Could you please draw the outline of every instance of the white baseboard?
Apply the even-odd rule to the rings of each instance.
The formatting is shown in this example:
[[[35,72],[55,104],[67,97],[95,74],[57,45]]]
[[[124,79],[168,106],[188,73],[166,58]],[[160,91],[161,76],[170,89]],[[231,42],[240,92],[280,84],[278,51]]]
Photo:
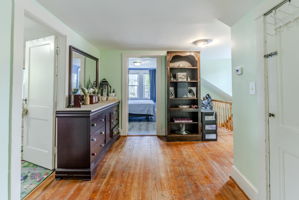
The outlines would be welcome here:
[[[251,200],[258,200],[258,191],[254,185],[238,170],[236,166],[233,166],[232,169],[231,177],[245,193]]]

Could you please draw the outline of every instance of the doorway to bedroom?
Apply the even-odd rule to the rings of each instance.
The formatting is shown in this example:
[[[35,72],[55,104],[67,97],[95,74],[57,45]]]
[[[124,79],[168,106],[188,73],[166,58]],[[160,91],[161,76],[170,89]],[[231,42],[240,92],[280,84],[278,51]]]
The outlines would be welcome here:
[[[156,86],[157,88],[156,80],[157,58],[151,57],[141,57],[135,58],[133,57],[128,60],[129,65],[128,68],[128,135],[157,135],[156,124]]]

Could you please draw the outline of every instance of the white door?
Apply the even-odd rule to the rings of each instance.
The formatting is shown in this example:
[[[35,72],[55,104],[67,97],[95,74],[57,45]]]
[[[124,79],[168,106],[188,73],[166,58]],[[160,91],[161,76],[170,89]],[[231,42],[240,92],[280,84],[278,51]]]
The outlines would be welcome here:
[[[54,169],[54,158],[53,154],[54,140],[54,109],[55,101],[54,88],[55,66],[55,36],[44,38],[26,42],[26,49],[25,66],[27,73],[27,92],[25,92],[25,98],[27,95],[27,103],[28,113],[24,119],[24,134],[23,159],[43,167],[50,169]]]
[[[292,21],[288,20],[283,23],[282,19],[286,19],[287,14],[278,16],[279,13],[286,13],[278,11],[269,17],[274,19],[275,25],[271,31],[268,30],[269,35],[273,34],[271,39],[268,40],[268,49],[274,50],[275,47],[279,55],[268,58],[268,74],[269,96],[269,131],[270,153],[270,190],[271,200],[299,200],[299,103],[299,49],[299,20]]]

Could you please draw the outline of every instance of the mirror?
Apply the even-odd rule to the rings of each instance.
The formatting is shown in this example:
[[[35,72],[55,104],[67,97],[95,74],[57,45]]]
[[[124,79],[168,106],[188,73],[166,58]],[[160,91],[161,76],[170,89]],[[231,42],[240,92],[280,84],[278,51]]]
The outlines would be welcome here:
[[[69,104],[71,104],[71,96],[76,94],[80,94],[80,90],[83,86],[85,88],[89,88],[92,86],[98,87],[98,58],[95,57],[76,48],[70,45],[69,54]]]

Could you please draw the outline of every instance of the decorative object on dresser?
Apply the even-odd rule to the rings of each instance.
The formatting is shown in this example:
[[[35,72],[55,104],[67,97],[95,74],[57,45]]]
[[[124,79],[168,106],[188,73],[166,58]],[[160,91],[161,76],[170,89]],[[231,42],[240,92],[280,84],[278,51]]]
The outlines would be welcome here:
[[[102,101],[107,101],[109,99],[109,95],[111,92],[111,86],[108,81],[104,78],[105,79],[102,79],[99,86],[100,94],[102,98]]]
[[[82,103],[86,105],[96,103],[98,99],[94,97],[96,92],[96,88],[98,87],[98,73],[99,63],[98,65],[99,60],[98,58],[76,48],[70,45],[69,50],[69,107],[81,107]],[[77,96],[78,95],[83,95],[84,93],[84,99]],[[80,103],[77,101],[81,100]]]
[[[90,180],[95,173],[97,165],[111,146],[119,137],[119,101],[105,101],[107,102],[84,106],[80,108],[67,108],[56,112],[57,148],[57,161],[56,178],[66,178]]]
[[[201,105],[200,95],[200,52],[190,51],[172,51],[167,53],[167,86],[169,91],[167,103],[167,133],[166,137],[168,141],[198,141],[202,140],[201,119],[200,109]]]
[[[208,110],[202,109],[202,116],[203,132],[203,140],[206,141],[217,141],[218,136],[217,131],[217,114],[216,112],[212,110]]]

